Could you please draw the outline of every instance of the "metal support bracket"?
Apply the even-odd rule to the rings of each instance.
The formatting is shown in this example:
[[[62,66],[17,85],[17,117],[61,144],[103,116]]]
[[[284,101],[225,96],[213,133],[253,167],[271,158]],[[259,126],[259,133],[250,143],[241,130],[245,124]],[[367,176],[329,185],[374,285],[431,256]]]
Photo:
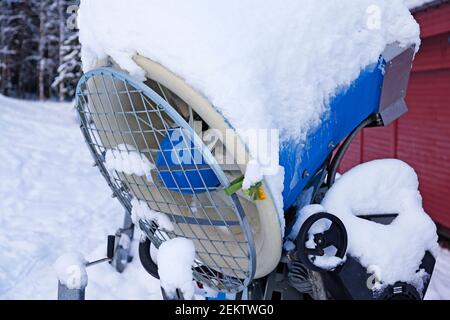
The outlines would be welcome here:
[[[86,287],[85,287],[78,289],[69,289],[69,288],[58,281],[58,300],[64,301],[71,300],[85,300],[85,293]]]

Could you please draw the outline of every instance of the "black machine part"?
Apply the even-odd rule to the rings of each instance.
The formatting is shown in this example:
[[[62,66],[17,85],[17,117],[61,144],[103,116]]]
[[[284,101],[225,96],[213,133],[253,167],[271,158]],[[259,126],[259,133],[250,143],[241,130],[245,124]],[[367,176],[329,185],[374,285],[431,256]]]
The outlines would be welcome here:
[[[124,219],[123,228],[118,229],[115,235],[113,252],[113,257],[111,263],[119,273],[123,273],[127,265],[131,262],[133,258],[131,254],[131,242],[134,237],[134,225],[132,221],[131,216],[128,212],[125,212]],[[108,249],[108,256],[111,254],[110,249]],[[110,241],[110,239],[107,240]]]
[[[323,279],[330,296],[334,299],[339,300],[422,300],[427,290],[430,278],[427,280],[422,291],[418,292],[417,288],[410,284],[402,282],[398,282],[393,285],[390,285],[380,291],[374,291],[369,288],[371,274],[367,274],[367,270],[353,257],[347,255],[347,261],[342,267],[335,271],[322,274]],[[421,264],[420,269],[424,269],[430,276],[434,270],[435,260],[430,252],[426,252]]]
[[[301,262],[297,261],[291,261],[287,264],[288,272],[287,276],[289,285],[294,288],[299,292],[305,294],[313,294],[313,287],[310,281],[310,273],[308,269]]]
[[[154,261],[152,260],[150,251],[151,243],[151,242],[146,236],[145,241],[141,241],[139,245],[139,257],[142,265],[147,272],[148,273],[153,277],[157,279],[159,279],[158,267]]]
[[[383,292],[381,296],[379,296],[379,300],[392,300],[415,301],[422,300],[421,296],[414,286],[403,282],[397,282],[396,284],[388,286]]]
[[[272,273],[265,277],[254,281],[250,284],[247,290],[247,300],[266,300],[270,301],[293,300],[304,300],[311,296],[312,290],[311,282],[309,281],[307,268],[303,266],[300,262],[294,261],[296,262],[281,262],[278,266]]]

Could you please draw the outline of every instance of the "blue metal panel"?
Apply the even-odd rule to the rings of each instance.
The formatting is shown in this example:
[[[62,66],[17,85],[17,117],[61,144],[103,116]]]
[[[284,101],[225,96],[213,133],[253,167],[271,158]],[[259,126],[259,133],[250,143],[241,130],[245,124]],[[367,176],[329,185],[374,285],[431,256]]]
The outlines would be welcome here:
[[[305,144],[300,144],[294,140],[283,141],[280,152],[280,164],[285,168],[285,179],[283,197],[285,210],[292,206],[313,176],[321,167],[334,148],[364,120],[373,114],[377,113],[379,109],[381,90],[383,84],[385,63],[382,58],[378,63],[368,66],[350,86],[335,96],[330,104],[329,110],[324,117],[320,126],[310,133]]]

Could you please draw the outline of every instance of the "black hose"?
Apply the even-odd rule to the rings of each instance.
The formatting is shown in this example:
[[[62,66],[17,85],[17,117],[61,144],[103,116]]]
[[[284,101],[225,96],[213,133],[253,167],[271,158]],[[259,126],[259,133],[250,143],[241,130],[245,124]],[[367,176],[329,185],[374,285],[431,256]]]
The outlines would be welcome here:
[[[151,256],[150,251],[151,241],[147,238],[144,242],[140,242],[139,247],[139,257],[142,265],[147,272],[152,276],[157,279],[160,279],[158,271],[158,267],[152,259]]]
[[[378,122],[379,120],[378,115],[373,115],[368,118],[359,124],[351,133],[346,139],[337,152],[330,165],[328,170],[327,183],[328,188],[331,188],[335,181],[337,171],[343,159],[351,144],[357,135],[360,131],[368,126]]]

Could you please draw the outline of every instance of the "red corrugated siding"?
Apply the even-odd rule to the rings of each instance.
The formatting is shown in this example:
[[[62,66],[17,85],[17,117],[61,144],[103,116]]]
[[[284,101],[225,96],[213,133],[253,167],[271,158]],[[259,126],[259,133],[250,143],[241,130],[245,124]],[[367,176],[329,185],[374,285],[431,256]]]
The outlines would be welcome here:
[[[450,2],[440,6],[415,14],[420,24],[423,36],[421,49],[415,60],[408,90],[407,102],[409,109],[409,113],[387,128],[376,128],[366,129],[357,139],[344,160],[341,169],[345,171],[357,164],[375,159],[395,157],[404,160],[414,167],[419,175],[421,191],[424,199],[424,206],[426,210],[437,222],[450,229],[450,78]]]
[[[396,125],[393,125],[386,128],[373,128],[372,130],[368,130],[364,131],[363,136],[363,151],[362,162],[365,162],[377,159],[384,158],[395,158],[396,154],[395,133]]]
[[[346,155],[341,164],[340,171],[343,172],[347,171],[358,164],[362,162],[361,143],[361,135],[359,135],[353,142],[350,147]]]
[[[407,100],[410,112],[398,122],[398,157],[412,165],[416,170],[419,176],[426,210],[439,222],[450,228],[450,203],[448,198],[450,189],[450,69],[433,71],[413,73],[410,83]]]
[[[419,12],[414,15],[421,27],[421,37],[425,38],[447,32],[450,30],[450,3],[446,3],[436,7],[426,10]]]
[[[417,55],[415,59],[413,68],[413,72],[424,71],[439,70],[446,69],[450,68],[450,47],[449,43],[450,39],[450,29],[445,33],[428,38],[423,39],[419,54]]]

